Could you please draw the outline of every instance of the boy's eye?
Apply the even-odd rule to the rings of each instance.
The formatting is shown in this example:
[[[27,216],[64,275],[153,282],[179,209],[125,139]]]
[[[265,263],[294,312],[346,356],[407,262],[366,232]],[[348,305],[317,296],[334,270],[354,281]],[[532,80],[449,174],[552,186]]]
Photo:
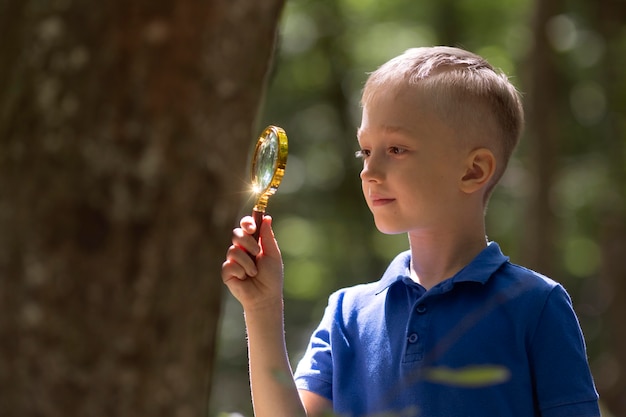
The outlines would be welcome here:
[[[371,154],[370,150],[364,149],[362,149],[355,152],[355,157],[358,158],[362,158],[362,159],[367,157]]]
[[[406,151],[405,149],[398,147],[390,147],[389,150],[390,153],[397,155],[405,153]]]

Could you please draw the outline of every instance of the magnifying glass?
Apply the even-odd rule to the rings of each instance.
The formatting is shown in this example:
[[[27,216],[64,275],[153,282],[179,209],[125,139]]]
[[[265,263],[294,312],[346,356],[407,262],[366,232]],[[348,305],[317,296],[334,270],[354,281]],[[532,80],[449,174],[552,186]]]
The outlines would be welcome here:
[[[288,150],[288,141],[287,136],[284,130],[277,126],[269,125],[259,137],[257,141],[252,161],[251,172],[251,178],[253,190],[257,196],[257,200],[252,213],[255,222],[257,226],[254,238],[258,241],[262,221],[268,202],[269,197],[275,193],[283,177],[286,165]]]

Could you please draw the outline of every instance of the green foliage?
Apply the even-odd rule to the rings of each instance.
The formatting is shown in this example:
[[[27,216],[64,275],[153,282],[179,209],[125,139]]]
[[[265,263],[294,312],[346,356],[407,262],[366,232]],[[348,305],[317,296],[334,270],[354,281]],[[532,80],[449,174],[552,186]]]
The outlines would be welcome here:
[[[416,2],[412,0],[289,0],[283,17],[278,54],[259,128],[271,123],[284,127],[290,139],[290,152],[284,182],[268,208],[274,220],[285,263],[286,327],[289,352],[293,361],[297,361],[322,313],[328,294],[337,288],[378,279],[392,256],[409,247],[405,236],[382,236],[375,228],[360,191],[360,162],[353,157],[357,145],[355,133],[360,121],[359,94],[368,72],[409,47],[442,44],[461,46],[479,53],[506,72],[525,96],[528,92],[528,55],[534,43],[531,25],[533,3],[527,0],[443,0],[436,2]],[[621,154],[606,149],[624,149],[626,139],[604,137],[611,113],[614,122],[626,127],[626,118],[612,106],[601,82],[603,55],[608,47],[605,39],[595,32],[582,0],[569,2],[570,10],[553,18],[546,29],[560,67],[559,132],[564,139],[559,145],[557,175],[548,204],[558,216],[560,258],[555,260],[557,279],[567,286],[578,308],[591,352],[597,352],[602,326],[599,316],[605,299],[589,284],[599,275],[602,259],[599,244],[599,220],[608,207],[623,207],[626,191],[607,161]],[[514,262],[521,262],[524,215],[530,195],[530,161],[524,139],[490,203],[487,216],[488,238],[498,241]],[[509,377],[507,369],[479,367],[458,370],[432,369],[425,376],[433,381],[469,386],[502,382]],[[249,410],[246,367],[242,365],[240,374],[217,374],[217,378],[239,379],[240,390],[230,398],[223,397],[214,405]],[[226,353],[238,350],[230,344],[243,343],[241,327],[227,326],[222,349]],[[626,95],[626,82],[614,86],[622,98]],[[245,363],[245,357],[239,357],[238,363]]]
[[[458,369],[453,369],[445,367],[435,367],[424,370],[424,379],[431,382],[453,386],[469,388],[479,388],[499,384],[510,380],[510,372],[507,368],[496,365],[477,365],[475,366],[470,366]]]

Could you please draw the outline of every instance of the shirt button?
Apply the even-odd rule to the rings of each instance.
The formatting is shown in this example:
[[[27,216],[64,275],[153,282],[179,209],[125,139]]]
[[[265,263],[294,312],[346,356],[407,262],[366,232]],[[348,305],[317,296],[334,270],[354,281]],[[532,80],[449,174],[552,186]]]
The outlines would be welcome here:
[[[422,304],[421,304],[416,307],[416,309],[417,313],[422,314],[424,314],[427,310],[426,306]]]
[[[413,333],[409,335],[408,340],[409,343],[416,343],[418,339],[418,335],[415,333]]]

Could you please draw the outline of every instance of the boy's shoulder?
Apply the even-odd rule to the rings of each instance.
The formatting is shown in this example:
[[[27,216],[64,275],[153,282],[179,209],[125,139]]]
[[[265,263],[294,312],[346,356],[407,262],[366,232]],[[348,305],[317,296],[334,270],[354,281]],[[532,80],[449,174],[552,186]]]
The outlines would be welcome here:
[[[506,262],[503,267],[493,275],[497,279],[505,279],[513,282],[520,281],[530,286],[535,287],[539,290],[551,291],[555,287],[560,285],[557,281],[547,276],[521,265],[510,262]]]

